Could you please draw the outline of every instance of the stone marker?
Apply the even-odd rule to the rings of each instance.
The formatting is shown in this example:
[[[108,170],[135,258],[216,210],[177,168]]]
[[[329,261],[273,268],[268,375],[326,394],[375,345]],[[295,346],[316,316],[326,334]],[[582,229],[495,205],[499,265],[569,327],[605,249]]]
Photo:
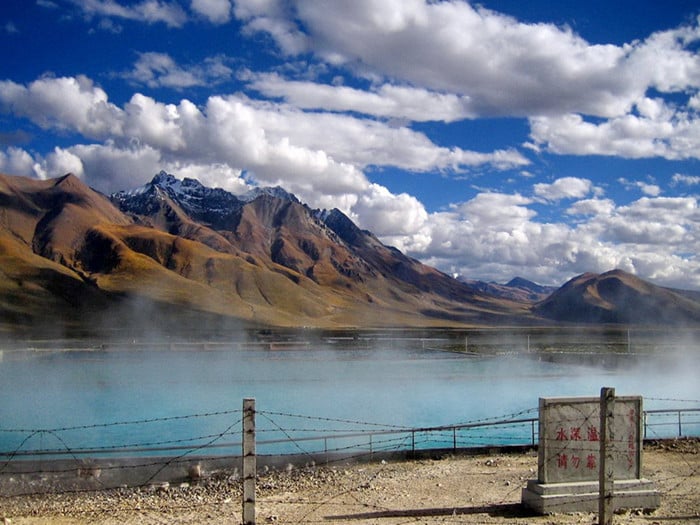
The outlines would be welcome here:
[[[522,492],[522,503],[540,513],[547,514],[562,512],[594,512],[598,511],[600,446],[600,399],[589,397],[575,398],[540,398],[539,407],[538,480],[530,480]],[[652,509],[659,507],[660,497],[652,482],[641,477],[642,457],[642,396],[615,397],[615,408],[613,420],[615,440],[613,444],[615,477],[613,489],[615,510],[635,508]]]

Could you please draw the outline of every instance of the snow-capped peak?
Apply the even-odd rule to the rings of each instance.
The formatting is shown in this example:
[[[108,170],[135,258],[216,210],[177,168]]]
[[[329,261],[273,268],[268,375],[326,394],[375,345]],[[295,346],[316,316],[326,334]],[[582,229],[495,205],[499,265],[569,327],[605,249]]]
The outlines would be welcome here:
[[[206,224],[222,224],[239,211],[244,204],[252,201],[262,195],[267,195],[277,198],[301,203],[296,197],[279,186],[271,187],[255,188],[239,197],[221,188],[210,188],[203,185],[197,180],[189,178],[179,179],[164,171],[160,171],[151,181],[135,189],[114,193],[110,198],[123,210],[138,214],[145,210],[160,206],[159,201],[168,198],[177,203],[189,216]]]
[[[237,198],[245,202],[250,202],[262,195],[267,195],[284,200],[288,200],[299,204],[300,202],[293,193],[288,192],[280,186],[276,186],[274,187],[256,187],[241,195]]]

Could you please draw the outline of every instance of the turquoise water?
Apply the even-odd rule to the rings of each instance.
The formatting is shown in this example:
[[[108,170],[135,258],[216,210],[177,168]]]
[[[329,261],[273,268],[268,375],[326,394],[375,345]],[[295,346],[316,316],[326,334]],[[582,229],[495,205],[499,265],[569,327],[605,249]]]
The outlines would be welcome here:
[[[188,447],[239,442],[242,398],[255,397],[259,441],[324,435],[328,439],[315,442],[270,444],[263,450],[271,453],[342,447],[344,440],[333,437],[336,433],[377,432],[370,440],[376,449],[407,445],[408,435],[381,434],[381,430],[451,425],[512,415],[536,418],[539,397],[598,396],[602,386],[615,386],[617,395],[644,395],[645,409],[699,407],[700,389],[697,379],[697,358],[623,360],[615,368],[541,360],[531,355],[495,355],[483,357],[419,348],[357,349],[320,346],[301,349],[220,349],[212,351],[110,351],[6,352],[0,364],[0,451],[97,449],[108,454],[113,448]],[[528,426],[516,430],[491,429],[491,436],[464,432],[457,437],[459,445],[478,444],[479,440],[509,442],[516,431],[529,438],[532,429]],[[429,447],[456,438],[448,432],[419,437]]]

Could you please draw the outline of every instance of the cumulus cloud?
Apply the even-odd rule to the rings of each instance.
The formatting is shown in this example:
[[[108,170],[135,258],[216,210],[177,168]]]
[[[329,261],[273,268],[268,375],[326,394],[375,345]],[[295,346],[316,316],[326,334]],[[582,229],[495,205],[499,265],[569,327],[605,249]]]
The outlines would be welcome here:
[[[43,178],[48,178],[53,174],[62,174],[71,173],[82,179],[85,173],[83,161],[80,156],[66,149],[55,147],[53,151],[48,155],[40,168],[37,166],[34,168],[40,170],[44,176]]]
[[[696,185],[700,185],[700,176],[695,176],[676,173],[672,177],[672,184],[677,185],[679,184],[691,186]]]
[[[290,5],[284,0],[235,0],[234,7],[234,13],[237,18],[245,22],[244,30],[248,33],[264,32],[271,35],[280,46],[283,51],[289,55],[295,55],[307,51],[309,43],[307,35],[299,28],[294,20],[295,16],[294,7]]]
[[[259,128],[256,133],[264,133],[271,141],[283,144],[285,140],[313,151],[323,151],[336,161],[362,168],[369,166],[393,166],[416,171],[425,171],[437,169],[459,169],[477,166],[490,165],[498,169],[526,165],[530,162],[516,150],[499,150],[488,153],[466,151],[456,147],[448,148],[438,146],[425,135],[406,127],[396,127],[370,119],[362,119],[343,114],[304,112],[290,105],[256,101],[238,95],[226,97],[215,97],[211,99],[225,115],[234,120],[244,113],[247,115],[242,125],[254,122]],[[223,118],[217,116],[224,126]],[[230,109],[236,109],[235,113],[230,113]],[[211,116],[215,111],[208,111]]]
[[[672,112],[662,111],[651,114],[629,114],[599,122],[593,122],[578,114],[570,114],[547,117],[534,117],[530,119],[531,137],[536,145],[543,146],[552,153],[561,154],[616,156],[626,158],[641,158],[662,157],[670,160],[695,159],[700,158],[700,121],[696,115],[680,110]]]
[[[108,101],[107,93],[85,76],[56,78],[44,77],[32,82],[26,86],[10,81],[0,81],[0,111],[27,118],[43,128],[76,131],[90,138],[106,138],[110,136],[122,134],[121,124],[122,111]]]
[[[15,147],[10,147],[5,151],[0,151],[0,172],[8,174],[27,176],[37,176],[41,175],[35,170],[35,162],[33,158],[28,152],[21,148]]]
[[[303,109],[320,109],[339,112],[351,111],[379,117],[406,119],[413,121],[436,121],[451,122],[471,117],[471,113],[467,109],[469,98],[452,94],[435,92],[415,87],[384,84],[370,91],[345,86],[325,85],[310,81],[288,80],[275,73],[262,73],[251,76],[250,87],[269,97],[283,98],[286,102]]]
[[[373,227],[372,232],[379,236],[393,238],[410,235],[422,230],[426,223],[428,215],[424,207],[416,198],[404,193],[397,195],[392,194],[384,187],[372,183],[365,193],[361,194],[357,203],[353,207],[353,212],[357,214],[360,219],[361,225],[369,225]]]
[[[610,216],[615,207],[615,203],[610,199],[602,199],[596,198],[594,199],[586,199],[577,201],[566,210],[566,213],[573,215],[601,215]]]
[[[237,192],[243,191],[252,182],[267,185],[282,185],[313,206],[328,208],[338,207],[356,220],[364,227],[409,246],[419,246],[414,235],[424,227],[427,214],[422,204],[408,194],[394,195],[382,186],[371,184],[363,170],[369,166],[406,168],[413,171],[460,170],[483,166],[499,169],[528,164],[528,160],[515,150],[501,150],[485,153],[437,146],[426,135],[408,128],[342,114],[306,112],[288,104],[253,100],[243,95],[211,96],[201,107],[184,98],[177,104],[166,104],[137,92],[121,108],[110,102],[106,92],[85,77],[45,77],[26,85],[7,81],[0,83],[0,110],[30,120],[43,128],[77,133],[96,143],[79,144],[34,157],[23,150],[9,149],[3,156],[3,166],[15,173],[30,173],[43,178],[71,171],[99,190],[107,192],[138,186],[162,168]]]
[[[202,111],[186,99],[177,104],[164,104],[137,92],[122,108],[109,101],[106,93],[86,77],[41,78],[25,86],[9,81],[0,82],[0,110],[27,118],[44,128],[74,131],[92,140],[137,141],[189,161],[196,159],[205,163],[225,162],[238,169],[249,169],[264,180],[277,179],[284,175],[288,181],[301,187],[313,187],[316,193],[346,191],[349,186],[356,190],[357,180],[364,186],[368,183],[360,171],[368,166],[392,166],[418,171],[441,170],[457,170],[486,165],[499,169],[526,165],[530,162],[515,150],[498,150],[486,153],[437,146],[425,135],[408,128],[342,114],[306,112],[289,105],[252,100],[242,95],[210,96]]]
[[[697,288],[700,283],[700,262],[685,254],[696,253],[700,246],[700,212],[695,198],[644,197],[625,206],[618,206],[612,200],[595,198],[577,201],[568,208],[567,213],[579,219],[572,224],[541,221],[531,206],[535,201],[524,196],[490,192],[479,194],[466,202],[454,205],[449,211],[430,214],[423,229],[416,234],[429,240],[420,251],[408,252],[452,273],[497,280],[507,276],[521,275],[546,284],[559,285],[575,275],[589,271],[606,271],[612,268],[620,268],[672,286]]]
[[[167,53],[145,52],[140,54],[132,70],[121,75],[122,77],[135,83],[145,85],[151,88],[165,87],[179,90],[197,86],[212,86],[229,79],[233,73],[232,69],[227,65],[224,57],[218,56],[206,58],[202,63],[185,67],[179,65]]]
[[[642,181],[631,181],[624,178],[619,178],[618,181],[621,184],[627,189],[632,189],[636,188],[646,195],[655,197],[661,195],[661,188],[656,184],[651,183]]]
[[[700,107],[700,65],[695,50],[700,37],[700,22],[696,20],[678,28],[652,33],[648,38],[622,45],[592,45],[569,28],[546,24],[529,24],[479,6],[456,0],[437,1],[411,0],[386,2],[327,0],[258,1],[238,0],[234,12],[249,30],[268,33],[286,55],[296,55],[310,51],[327,64],[344,67],[373,81],[369,90],[286,79],[274,74],[258,75],[250,85],[267,96],[279,97],[300,107],[339,111],[355,111],[379,117],[445,121],[486,116],[527,116],[530,120],[532,140],[525,145],[535,151],[559,154],[619,156],[625,158],[660,157],[673,160],[700,158],[700,127],[696,113]],[[650,98],[649,93],[687,98],[686,102],[670,105],[661,97]]]
[[[203,16],[211,22],[215,24],[222,24],[230,21],[232,8],[230,0],[192,0],[191,5],[191,9],[195,12]]]
[[[71,0],[87,16],[96,16],[130,20],[135,21],[145,21],[149,23],[163,23],[170,27],[181,27],[187,22],[187,15],[178,3],[159,0],[143,0],[139,2],[123,5],[115,0]]]
[[[579,199],[584,197],[591,193],[595,189],[591,181],[587,179],[572,177],[562,177],[550,184],[546,183],[538,183],[534,185],[533,191],[537,196],[549,201],[558,201],[564,199]]]
[[[645,41],[622,46],[590,44],[568,28],[545,24],[526,24],[499,13],[461,1],[429,2],[425,0],[412,0],[387,2],[327,0],[297,0],[291,3],[238,0],[234,14],[252,30],[268,32],[286,54],[296,54],[310,50],[327,62],[461,97],[467,112],[474,115],[554,115],[571,112],[606,117],[623,116],[652,88],[665,92],[679,92],[698,84],[700,69],[691,46],[699,37],[698,26],[691,26],[655,34]]]

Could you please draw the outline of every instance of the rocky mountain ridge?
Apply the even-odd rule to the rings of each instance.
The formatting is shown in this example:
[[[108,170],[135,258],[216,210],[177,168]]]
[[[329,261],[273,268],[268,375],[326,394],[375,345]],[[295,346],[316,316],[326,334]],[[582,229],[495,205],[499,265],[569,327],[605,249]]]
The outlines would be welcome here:
[[[642,322],[664,310],[664,322],[694,322],[699,319],[700,303],[690,294],[654,287],[626,273],[621,277],[616,298],[643,301],[645,320],[610,299],[610,293],[578,285],[580,278],[544,299],[547,290],[519,278],[503,285],[459,281],[380,242],[371,232],[361,230],[339,210],[312,210],[282,188],[260,189],[240,197],[162,172],[144,186],[107,197],[89,188],[73,174],[47,181],[0,175],[0,312],[7,328],[33,328],[40,324],[118,327],[137,322],[162,322],[178,327],[189,324],[264,326],[367,327],[454,327],[547,324],[554,322]]]
[[[556,287],[544,286],[520,277],[516,277],[504,284],[460,278],[461,281],[480,291],[494,296],[518,301],[535,303],[544,300],[552,293],[558,289]]]

